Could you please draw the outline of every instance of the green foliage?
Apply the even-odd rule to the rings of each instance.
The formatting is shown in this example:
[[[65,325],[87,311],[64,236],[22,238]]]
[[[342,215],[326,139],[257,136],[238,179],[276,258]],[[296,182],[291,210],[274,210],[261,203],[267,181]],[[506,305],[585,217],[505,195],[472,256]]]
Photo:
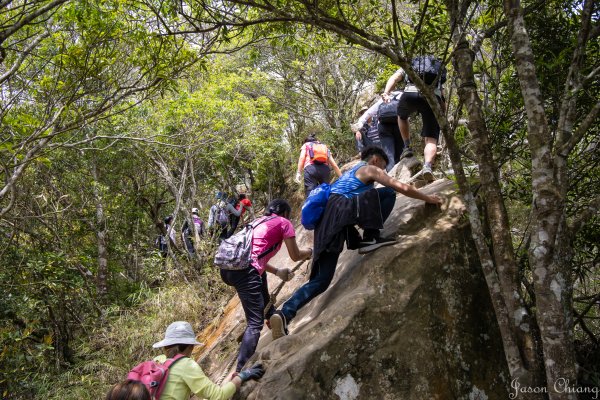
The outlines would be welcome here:
[[[218,316],[232,293],[222,282],[207,277],[189,284],[178,285],[168,284],[160,290],[143,289],[131,296],[129,303],[134,309],[130,310],[115,306],[106,310],[108,319],[106,323],[93,326],[88,332],[88,337],[94,339],[81,341],[76,349],[80,359],[66,372],[57,376],[44,376],[37,395],[49,399],[79,400],[103,398],[110,387],[124,378],[129,370],[138,363],[159,355],[160,351],[152,348],[152,344],[162,339],[166,327],[175,320],[189,320],[197,333],[213,319]]]
[[[85,283],[80,274],[64,254],[46,252],[23,254],[18,253],[13,255],[19,259],[28,261],[5,266],[2,270],[0,278],[5,282],[11,282],[11,285],[3,285],[5,295],[2,304],[2,321],[0,325],[2,351],[0,358],[2,364],[1,375],[5,377],[1,383],[4,391],[11,394],[26,393],[35,393],[36,378],[39,374],[54,373],[60,364],[73,361],[70,343],[72,336],[69,326],[81,323],[81,315],[93,314],[94,308]],[[12,378],[19,377],[18,384]],[[76,302],[78,308],[72,308]]]
[[[198,330],[218,314],[231,289],[225,288],[208,261],[216,244],[203,237],[193,258],[176,247],[166,260],[159,256],[153,244],[165,215],[174,213],[177,234],[191,207],[200,207],[204,221],[217,189],[231,193],[247,189],[258,210],[273,197],[294,197],[288,178],[294,173],[298,147],[309,133],[315,133],[330,146],[336,159],[342,163],[356,154],[350,126],[359,108],[370,103],[383,88],[400,58],[426,53],[445,55],[453,30],[447,12],[453,3],[417,1],[395,4],[399,19],[394,27],[390,3],[371,0],[325,1],[320,3],[280,0],[224,10],[224,1],[189,1],[183,10],[174,2],[126,2],[113,0],[67,2],[3,39],[0,77],[14,65],[0,92],[0,192],[0,234],[5,239],[0,246],[0,342],[0,392],[3,398],[98,398],[136,362],[151,357],[150,346],[173,319],[188,319]],[[484,43],[474,63],[495,162],[499,170],[528,307],[535,306],[526,252],[531,202],[531,170],[525,111],[506,30],[500,29]],[[573,255],[566,268],[574,277],[574,309],[589,316],[578,320],[574,331],[579,349],[592,349],[598,330],[596,308],[587,308],[599,291],[595,282],[598,266],[598,219],[577,220],[598,195],[599,180],[597,143],[598,125],[592,125],[568,160],[571,181],[567,189],[567,220],[584,225],[573,239]],[[556,130],[565,79],[579,29],[578,2],[552,1],[526,17],[550,128]],[[467,40],[505,19],[500,2],[479,3],[466,30]],[[578,123],[598,100],[596,76],[578,94]],[[461,125],[454,134],[467,165],[473,157],[470,131]],[[48,2],[32,2],[1,10],[9,26],[31,7]],[[587,75],[598,66],[598,42],[590,44],[582,71]],[[588,379],[597,381],[596,357],[580,356]],[[457,99],[449,98],[452,113]],[[200,26],[207,31],[191,35]]]
[[[516,72],[511,60],[513,50],[505,31],[499,31],[491,42],[484,45],[483,56],[477,62],[478,75],[485,84],[486,120],[490,132],[494,154],[501,176],[502,189],[511,222],[511,232],[521,270],[522,290],[528,306],[535,310],[536,298],[532,285],[534,274],[529,264],[527,251],[531,225],[532,190],[531,159],[527,134],[527,117]],[[535,66],[550,130],[554,140],[560,134],[559,127],[560,108],[565,99],[565,83],[574,52],[578,47],[576,40],[581,25],[580,4],[567,1],[556,1],[525,16],[535,58]],[[589,308],[598,289],[594,280],[598,272],[597,217],[584,222],[585,227],[570,239],[573,245],[572,259],[564,260],[563,271],[573,283],[576,345],[579,361],[585,374],[584,382],[597,381],[599,374],[597,367],[597,338],[600,331],[596,321],[596,306]],[[566,195],[566,217],[571,225],[580,225],[579,216],[587,206],[596,202],[600,163],[595,150],[598,132],[597,126],[592,126],[583,136],[581,141],[568,159],[569,176],[564,188]],[[589,81],[576,95],[578,106],[574,120],[580,122],[599,99],[590,88],[596,84]],[[584,76],[598,65],[597,43],[592,41],[587,49],[587,57],[582,66]],[[493,5],[476,21],[484,26],[492,25],[502,18],[501,10]],[[549,152],[556,151],[552,143],[548,143]],[[586,313],[580,318],[576,317],[581,313]]]

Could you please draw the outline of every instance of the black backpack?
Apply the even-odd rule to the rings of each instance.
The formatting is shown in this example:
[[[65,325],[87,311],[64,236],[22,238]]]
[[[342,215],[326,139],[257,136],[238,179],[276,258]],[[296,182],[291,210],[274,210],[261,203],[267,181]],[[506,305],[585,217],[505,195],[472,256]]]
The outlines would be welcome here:
[[[439,74],[438,87],[446,81],[447,77],[446,68],[442,65],[441,61],[430,55],[426,55],[424,56],[420,56],[413,58],[411,65],[412,69],[417,73],[426,84],[431,85],[436,80]]]
[[[385,124],[397,124],[397,109],[399,101],[399,96],[394,96],[388,103],[382,102],[379,106],[377,115],[380,123]]]
[[[368,139],[372,142],[375,142],[379,140],[379,136],[378,121],[377,119],[373,118],[370,124],[369,123],[367,127],[365,130],[365,134]]]

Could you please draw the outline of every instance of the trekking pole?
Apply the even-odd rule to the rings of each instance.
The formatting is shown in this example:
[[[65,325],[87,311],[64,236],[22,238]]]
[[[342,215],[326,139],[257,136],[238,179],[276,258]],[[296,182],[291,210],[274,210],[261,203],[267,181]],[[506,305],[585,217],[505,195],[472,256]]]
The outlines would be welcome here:
[[[270,307],[275,304],[277,297],[277,296],[283,287],[286,281],[282,281],[277,287],[270,295],[270,299],[264,310],[264,314],[266,317],[266,314]],[[306,261],[310,260],[311,259],[309,258],[299,262],[293,267],[291,271],[294,272],[300,268]]]

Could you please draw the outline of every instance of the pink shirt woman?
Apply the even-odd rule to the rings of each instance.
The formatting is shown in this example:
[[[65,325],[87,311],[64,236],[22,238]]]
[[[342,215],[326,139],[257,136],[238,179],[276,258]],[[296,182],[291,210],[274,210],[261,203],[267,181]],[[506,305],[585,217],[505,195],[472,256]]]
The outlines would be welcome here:
[[[269,203],[265,216],[254,222],[252,257],[252,264],[244,270],[230,270],[220,269],[221,277],[225,283],[235,288],[242,304],[247,322],[238,357],[236,371],[240,371],[249,358],[254,354],[265,320],[269,319],[275,310],[272,304],[265,313],[265,307],[269,302],[269,294],[266,271],[275,274],[284,281],[290,280],[294,275],[289,268],[278,268],[271,264],[270,260],[276,255],[284,242],[290,257],[294,262],[312,257],[312,249],[299,249],[295,237],[295,232],[293,226],[289,220],[291,209],[286,200],[276,199]]]

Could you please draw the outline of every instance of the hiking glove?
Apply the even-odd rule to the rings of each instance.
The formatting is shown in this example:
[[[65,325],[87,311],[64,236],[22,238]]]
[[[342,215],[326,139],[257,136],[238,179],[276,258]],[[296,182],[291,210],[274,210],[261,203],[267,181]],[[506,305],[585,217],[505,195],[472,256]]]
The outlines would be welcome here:
[[[294,276],[294,272],[287,268],[281,268],[277,270],[276,274],[280,279],[284,281],[288,281],[292,279]]]
[[[264,375],[265,371],[262,365],[262,364],[259,363],[254,365],[251,368],[241,371],[238,375],[242,382],[242,383],[247,381],[251,379],[256,380],[260,379],[263,375]]]
[[[296,183],[299,183],[297,184],[301,183],[300,178],[300,172],[297,172],[295,176],[295,179]]]

